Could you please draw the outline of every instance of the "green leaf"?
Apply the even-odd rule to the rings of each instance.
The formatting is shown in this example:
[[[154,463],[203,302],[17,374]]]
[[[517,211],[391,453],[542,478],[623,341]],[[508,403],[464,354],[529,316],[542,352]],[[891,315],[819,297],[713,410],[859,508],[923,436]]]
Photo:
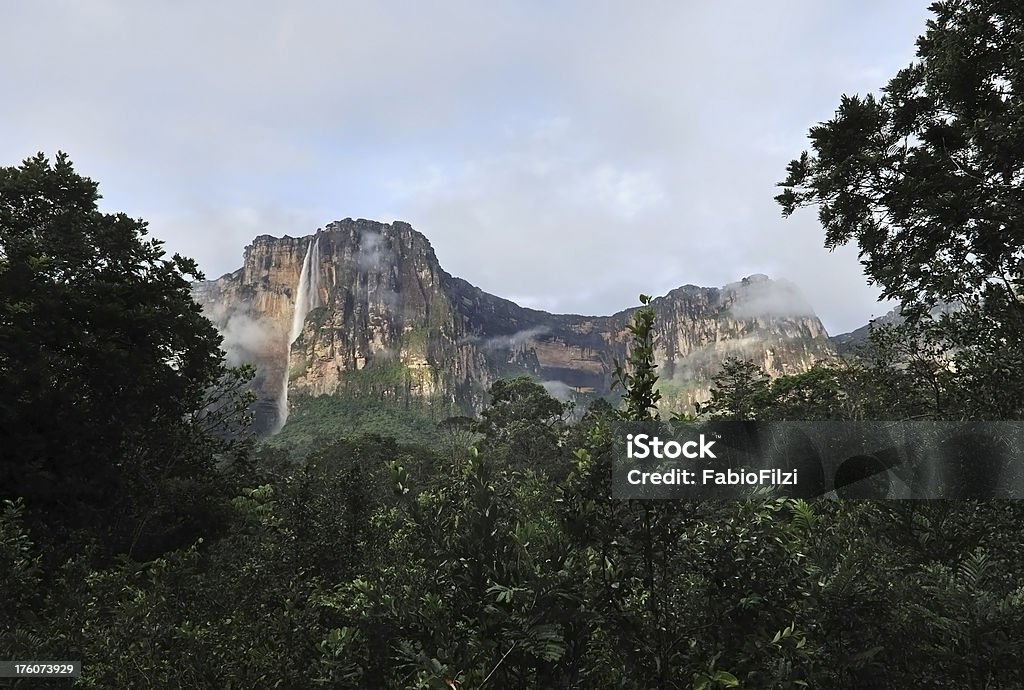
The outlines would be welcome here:
[[[737,677],[726,671],[716,671],[713,676],[713,680],[721,684],[725,687],[738,687],[740,683]]]

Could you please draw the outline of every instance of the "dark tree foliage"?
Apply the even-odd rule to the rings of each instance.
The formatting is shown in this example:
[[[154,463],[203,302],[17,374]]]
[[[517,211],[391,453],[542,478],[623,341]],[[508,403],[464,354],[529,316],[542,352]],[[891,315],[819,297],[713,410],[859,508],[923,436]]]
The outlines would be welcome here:
[[[558,458],[563,455],[558,443],[565,431],[568,405],[550,396],[543,386],[526,376],[495,381],[490,390],[491,403],[482,413],[475,429],[482,437],[480,447],[520,467],[545,468],[550,471],[559,463]]]
[[[802,206],[817,205],[829,249],[856,241],[868,279],[882,286],[882,297],[897,298],[917,331],[908,341],[955,353],[948,368],[960,374],[944,389],[938,384],[943,374],[932,374],[937,416],[982,419],[1016,419],[1024,415],[1024,297],[1024,92],[1024,5],[1006,0],[952,0],[931,5],[934,16],[918,41],[917,59],[891,79],[880,97],[844,96],[834,118],[809,130],[812,151],[791,162],[778,201],[787,216]],[[933,307],[953,304],[959,308],[934,317]],[[953,410],[943,404],[958,400],[971,400]]]
[[[917,60],[892,78],[879,97],[844,96],[834,118],[810,130],[812,152],[792,162],[778,199],[786,216],[805,205],[817,205],[829,248],[857,241],[868,276],[883,287],[883,296],[930,306],[938,300],[973,302],[994,290],[1017,299],[1024,260],[1024,8],[1012,0],[952,0],[933,3],[926,33],[918,40]]]
[[[657,404],[661,397],[661,392],[656,387],[657,380],[656,367],[654,361],[654,309],[650,306],[651,298],[647,295],[640,295],[639,300],[643,306],[635,312],[627,328],[633,341],[625,364],[615,361],[613,373],[613,387],[622,387],[626,418],[633,420],[643,420],[657,415]]]
[[[210,392],[226,376],[217,334],[190,297],[190,278],[200,277],[194,262],[176,255],[167,259],[159,241],[146,239],[146,224],[122,214],[101,213],[96,183],[76,173],[66,155],[60,153],[52,163],[41,154],[16,167],[0,168],[0,494],[23,498],[30,515],[45,516],[45,528],[62,535],[76,530],[99,539],[109,551],[133,550],[151,538],[147,548],[164,548],[194,528],[197,517],[189,512],[194,500],[211,491],[214,445],[200,419],[211,406]],[[218,400],[210,423],[224,411],[225,400]]]
[[[477,421],[471,417],[456,415],[443,419],[437,424],[437,428],[442,438],[442,444],[448,452],[450,458],[453,462],[464,456],[478,435],[476,430],[477,426]]]
[[[17,502],[0,510],[0,566],[4,575],[0,648],[15,656],[54,657],[68,651],[89,661],[79,684],[85,687],[250,687],[287,686],[453,688],[477,687],[586,688],[1017,687],[1024,679],[1017,659],[1024,650],[1020,510],[1010,503],[817,503],[782,498],[710,503],[667,503],[652,509],[608,496],[612,423],[621,413],[597,403],[569,434],[574,449],[570,475],[556,482],[543,468],[505,462],[500,446],[447,461],[431,452],[377,437],[354,438],[321,449],[291,469],[276,462],[278,477],[242,491],[231,503],[228,533],[143,563],[125,560],[99,568],[70,558],[42,588],[37,548]],[[760,413],[771,414],[771,395],[813,389],[823,374],[770,386]],[[721,381],[759,375],[735,366]],[[717,413],[736,414],[725,402]]]
[[[729,359],[724,363],[720,372],[713,378],[710,390],[710,400],[697,408],[703,413],[716,415],[732,419],[747,420],[760,418],[771,401],[771,380],[763,370],[752,362],[734,359]]]
[[[518,377],[511,379],[500,379],[493,384],[490,390],[490,404],[481,415],[478,430],[489,439],[497,440],[506,438],[515,431],[513,424],[531,422],[541,425],[550,426],[561,420],[566,410],[566,405],[551,397],[542,385],[527,377]]]

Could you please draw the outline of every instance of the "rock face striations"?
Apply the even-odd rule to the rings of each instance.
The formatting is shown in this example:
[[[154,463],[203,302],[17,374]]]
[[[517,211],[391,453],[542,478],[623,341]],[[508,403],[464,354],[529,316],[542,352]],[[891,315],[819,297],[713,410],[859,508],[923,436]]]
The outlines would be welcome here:
[[[257,428],[272,433],[286,419],[288,396],[354,395],[367,396],[472,411],[485,403],[485,391],[496,378],[526,374],[536,377],[557,397],[607,396],[614,359],[625,360],[631,309],[609,316],[558,315],[525,308],[487,293],[442,270],[427,239],[407,224],[345,219],[303,238],[259,236],[246,248],[243,268],[215,280],[195,284],[194,296],[221,331],[230,363],[256,364]],[[775,375],[804,371],[816,361],[836,356],[824,328],[793,286],[758,274],[721,288],[682,287],[652,301],[657,317],[656,350],[665,409],[684,410],[707,397],[710,379],[725,358],[733,356],[754,360]]]

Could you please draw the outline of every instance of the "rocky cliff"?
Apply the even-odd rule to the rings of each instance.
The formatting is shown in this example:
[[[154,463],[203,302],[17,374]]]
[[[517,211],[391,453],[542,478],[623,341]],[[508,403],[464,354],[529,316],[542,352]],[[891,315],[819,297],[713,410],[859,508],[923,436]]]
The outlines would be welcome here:
[[[224,346],[232,363],[251,362],[257,366],[257,426],[264,431],[279,428],[287,414],[289,396],[354,395],[388,398],[469,411],[484,404],[486,390],[496,378],[526,373],[539,379],[553,394],[564,398],[608,395],[613,360],[625,358],[631,309],[609,316],[558,315],[525,308],[487,293],[442,270],[427,239],[406,223],[387,224],[346,218],[303,238],[259,236],[246,249],[242,269],[215,280],[195,284],[194,295],[224,335]],[[792,285],[756,274],[722,288],[681,287],[652,302],[657,316],[656,346],[665,408],[676,410],[691,409],[692,401],[706,399],[710,378],[728,355],[752,359],[776,375],[803,371],[816,361],[836,356],[823,327]]]

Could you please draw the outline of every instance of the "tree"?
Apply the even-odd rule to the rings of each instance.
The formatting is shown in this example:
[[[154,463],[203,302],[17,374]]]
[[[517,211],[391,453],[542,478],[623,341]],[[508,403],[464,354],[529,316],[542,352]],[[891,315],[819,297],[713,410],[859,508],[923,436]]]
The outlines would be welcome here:
[[[786,217],[802,206],[817,205],[828,249],[856,241],[868,279],[882,287],[882,297],[899,299],[910,321],[932,321],[927,338],[956,353],[952,368],[958,374],[952,394],[964,403],[963,417],[1017,418],[1024,413],[1024,400],[1014,392],[1024,388],[1024,353],[1020,346],[1024,325],[1024,135],[1024,6],[1008,0],[948,0],[931,5],[934,16],[917,43],[917,60],[890,79],[881,96],[843,96],[834,118],[809,130],[812,149],[790,163],[782,193],[776,197]],[[961,310],[932,319],[931,309],[946,302],[961,305]]]
[[[454,462],[467,453],[468,449],[476,435],[476,422],[473,418],[460,415],[443,418],[437,425],[444,446],[448,452],[450,459]]]
[[[657,404],[661,397],[661,393],[656,386],[658,378],[654,358],[654,325],[655,315],[650,296],[641,294],[639,300],[643,306],[635,312],[626,330],[631,334],[632,343],[624,366],[618,361],[614,362],[613,379],[613,388],[620,385],[623,390],[623,397],[626,419],[639,421],[658,417]]]
[[[204,411],[212,410],[210,390],[231,377],[223,362],[219,336],[190,295],[190,279],[202,278],[195,263],[176,254],[168,260],[159,240],[146,239],[147,223],[124,215],[100,212],[97,183],[76,173],[68,156],[60,152],[53,164],[41,153],[18,167],[0,168],[0,446],[0,492],[5,497],[23,497],[30,514],[41,517],[57,542],[73,530],[86,531],[116,551],[141,547],[155,532],[172,541],[204,518],[184,510],[211,490],[213,465],[218,446],[203,425]],[[213,405],[222,412],[230,407],[222,398]]]
[[[700,412],[722,416],[727,419],[749,420],[761,417],[771,404],[771,380],[761,367],[753,362],[730,358],[723,363],[722,369],[712,378],[710,390],[710,400],[699,408]]]
[[[938,300],[971,302],[991,290],[1017,297],[1024,261],[1024,196],[1022,192],[1024,161],[1024,121],[1021,117],[1024,76],[1024,7],[1009,0],[947,0],[930,6],[935,15],[918,41],[917,60],[890,80],[881,97],[844,96],[834,118],[809,130],[814,155],[806,153],[790,163],[783,193],[776,197],[786,217],[802,206],[817,204],[829,249],[856,239],[868,275],[883,287],[883,297],[931,305]]]
[[[554,466],[560,454],[559,441],[565,429],[565,416],[568,406],[550,396],[543,386],[528,377],[496,380],[490,390],[491,404],[482,411],[476,430],[483,435],[482,446],[492,451],[501,450],[509,460],[521,465],[549,471],[562,471]]]

